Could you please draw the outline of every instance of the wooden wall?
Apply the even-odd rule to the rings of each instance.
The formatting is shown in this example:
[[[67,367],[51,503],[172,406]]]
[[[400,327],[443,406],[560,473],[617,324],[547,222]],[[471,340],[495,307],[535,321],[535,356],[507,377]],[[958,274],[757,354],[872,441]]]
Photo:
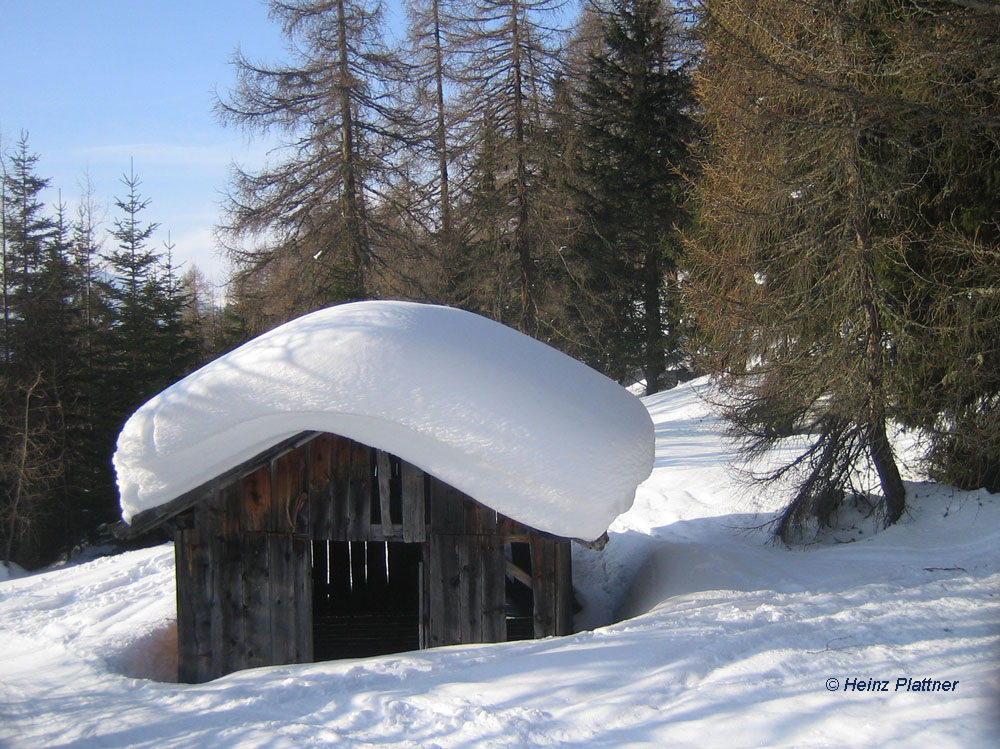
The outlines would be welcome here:
[[[535,637],[571,632],[572,585],[569,542],[520,525],[392,455],[331,434],[313,434],[286,443],[199,490],[191,506],[172,518],[176,543],[180,681],[201,682],[247,667],[311,661],[313,657],[313,541],[419,544],[421,557],[419,632],[420,647],[506,640],[505,577],[512,571],[532,589]],[[510,557],[511,543],[530,547],[530,570],[516,565]]]

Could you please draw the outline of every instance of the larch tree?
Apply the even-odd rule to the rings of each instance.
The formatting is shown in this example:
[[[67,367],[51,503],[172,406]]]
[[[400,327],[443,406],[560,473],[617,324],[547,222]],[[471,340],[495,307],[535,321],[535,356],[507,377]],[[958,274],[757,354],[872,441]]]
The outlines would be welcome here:
[[[940,240],[956,236],[955,213],[931,219],[934,204],[956,184],[955,145],[970,141],[962,123],[985,100],[996,102],[996,58],[969,49],[983,42],[968,20],[977,13],[946,2],[932,9],[905,2],[854,1],[819,5],[801,0],[705,0],[702,27],[705,59],[695,78],[708,140],[697,190],[699,227],[690,246],[693,257],[689,301],[701,335],[701,362],[723,384],[726,414],[747,458],[762,458],[789,435],[802,432],[808,443],[797,458],[760,473],[764,480],[791,479],[794,493],[776,528],[785,541],[804,540],[832,519],[849,497],[867,497],[886,526],[901,518],[907,497],[890,438],[891,420],[908,417],[902,393],[916,370],[905,362],[934,355],[920,333],[939,292],[961,296],[970,292],[955,269],[963,264]],[[937,85],[950,78],[977,81],[979,99],[968,99],[969,90]],[[940,55],[942,37],[966,52],[958,70],[951,55]],[[941,285],[927,284],[929,263],[939,263]],[[969,55],[979,55],[980,67],[968,67]],[[980,226],[995,236],[994,218]]]
[[[702,342],[703,365],[716,375],[727,396],[727,416],[747,458],[760,458],[796,429],[809,430],[810,446],[799,458],[766,473],[766,480],[795,477],[795,496],[781,520],[777,533],[788,541],[829,522],[849,493],[868,489],[857,481],[860,467],[874,466],[886,524],[897,521],[905,506],[905,490],[888,437],[891,299],[879,281],[878,268],[893,251],[893,238],[874,230],[884,196],[875,191],[874,173],[884,166],[872,157],[871,145],[878,140],[884,109],[875,106],[885,58],[876,40],[881,31],[867,14],[874,4],[857,2],[821,6],[796,0],[749,3],[722,0],[704,2],[705,62],[696,75],[698,95],[705,114],[707,155],[698,189],[700,232],[692,247],[694,258],[690,296]]]
[[[541,252],[539,210],[547,197],[539,181],[537,147],[545,127],[546,105],[554,75],[560,68],[557,55],[560,32],[551,24],[554,13],[562,8],[564,0],[473,0],[464,6],[459,23],[459,42],[468,53],[461,75],[460,101],[466,135],[459,138],[466,167],[463,171],[463,204],[477,233],[468,237],[468,244],[480,244],[482,252],[499,254],[495,262],[482,265],[499,269],[486,283],[485,306],[493,306],[491,314],[529,334],[538,333],[537,268]],[[501,296],[499,305],[489,301],[489,296]]]
[[[454,180],[460,150],[456,141],[461,117],[455,101],[456,94],[460,87],[464,55],[459,31],[463,0],[405,0],[407,18],[406,57],[410,66],[406,97],[419,138],[414,144],[411,177],[406,201],[407,211],[412,217],[408,234],[423,256],[416,260],[417,287],[424,296],[443,302],[462,304],[461,279],[467,260],[462,250],[462,229],[456,225],[454,206],[458,191]]]
[[[387,244],[374,206],[392,183],[410,127],[398,104],[398,90],[408,70],[384,43],[382,3],[377,0],[272,0],[269,11],[282,28],[297,59],[283,65],[256,64],[236,53],[237,84],[228,97],[216,105],[222,121],[278,141],[274,161],[255,173],[236,169],[227,207],[228,221],[222,232],[238,269],[270,278],[270,287],[286,296],[272,323],[323,304],[367,297],[380,246]]]

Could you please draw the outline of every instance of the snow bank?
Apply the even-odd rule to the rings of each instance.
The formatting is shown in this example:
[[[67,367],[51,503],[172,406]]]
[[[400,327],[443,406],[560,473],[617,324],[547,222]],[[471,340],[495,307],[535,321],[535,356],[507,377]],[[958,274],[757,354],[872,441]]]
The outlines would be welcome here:
[[[468,312],[438,306],[398,302],[360,302],[325,309],[296,319],[251,341],[178,382],[142,406],[123,427],[114,458],[124,519],[169,501],[282,440],[305,430],[333,432],[396,454],[504,514],[536,528],[560,535],[588,539],[600,537],[614,518],[631,506],[637,485],[651,473],[654,448],[653,426],[643,403],[608,378],[548,346],[504,326]]]

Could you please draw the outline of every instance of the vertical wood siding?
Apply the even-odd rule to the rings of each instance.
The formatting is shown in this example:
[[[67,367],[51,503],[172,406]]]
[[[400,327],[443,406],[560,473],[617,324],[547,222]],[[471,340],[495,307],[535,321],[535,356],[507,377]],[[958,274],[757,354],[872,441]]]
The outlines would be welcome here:
[[[514,568],[531,589],[535,637],[570,633],[573,608],[569,541],[535,531],[497,513],[399,458],[335,435],[318,434],[265,455],[239,475],[205,487],[204,495],[183,515],[175,517],[180,681],[201,682],[247,667],[313,661],[313,625],[314,590],[317,606],[354,595],[351,606],[377,605],[380,600],[411,600],[420,609],[414,642],[421,647],[507,640],[506,579],[512,563],[508,557],[511,542],[530,546],[530,572]],[[314,569],[323,571],[324,580],[313,580]],[[365,582],[351,592],[351,580]],[[393,576],[393,569],[410,571]]]

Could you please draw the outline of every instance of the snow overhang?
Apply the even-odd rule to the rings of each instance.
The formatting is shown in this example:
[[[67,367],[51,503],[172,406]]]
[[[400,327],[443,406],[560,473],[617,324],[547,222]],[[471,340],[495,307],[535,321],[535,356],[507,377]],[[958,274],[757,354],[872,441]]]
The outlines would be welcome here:
[[[167,503],[284,440],[306,431],[331,432],[395,454],[505,515],[545,532],[588,540],[600,537],[614,518],[631,506],[637,485],[651,473],[654,451],[653,425],[643,404],[619,385],[576,360],[536,340],[481,316],[448,307],[403,302],[371,301],[336,306],[298,318],[252,340],[179,381],[139,408],[122,428],[114,458],[124,520]]]

